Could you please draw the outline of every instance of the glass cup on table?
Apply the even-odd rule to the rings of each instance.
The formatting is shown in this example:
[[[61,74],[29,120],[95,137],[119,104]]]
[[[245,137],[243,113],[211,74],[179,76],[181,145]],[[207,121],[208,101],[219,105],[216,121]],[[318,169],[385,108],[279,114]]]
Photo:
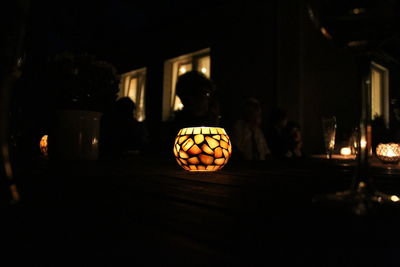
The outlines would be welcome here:
[[[336,121],[336,117],[334,116],[329,116],[327,117],[322,117],[322,127],[324,138],[324,143],[325,147],[326,155],[328,159],[331,159],[335,146],[336,128],[337,126]]]

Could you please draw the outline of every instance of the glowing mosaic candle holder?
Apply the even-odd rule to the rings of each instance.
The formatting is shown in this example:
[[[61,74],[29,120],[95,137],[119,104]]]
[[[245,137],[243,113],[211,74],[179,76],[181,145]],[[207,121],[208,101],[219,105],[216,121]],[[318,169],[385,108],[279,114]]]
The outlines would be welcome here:
[[[381,142],[376,148],[376,154],[377,156],[383,163],[396,164],[400,161],[400,144],[392,143],[382,144]]]
[[[211,127],[192,127],[188,128],[184,128],[179,131],[175,140],[173,151],[179,165],[186,170],[191,171],[216,171],[222,169],[228,161],[232,152],[232,146],[228,136],[223,128]]]

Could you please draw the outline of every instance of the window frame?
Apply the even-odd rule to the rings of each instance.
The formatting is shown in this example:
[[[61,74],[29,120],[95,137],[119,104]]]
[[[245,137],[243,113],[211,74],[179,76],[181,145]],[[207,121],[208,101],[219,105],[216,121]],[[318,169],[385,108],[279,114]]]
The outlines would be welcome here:
[[[390,115],[389,106],[389,69],[381,65],[376,62],[372,61],[370,65],[371,86],[370,99],[371,116],[371,120],[373,120],[375,115],[373,109],[373,101],[374,89],[373,87],[375,84],[373,80],[373,71],[375,71],[380,74],[381,80],[379,85],[380,87],[379,94],[381,109],[381,115],[383,116],[385,123],[388,128],[389,124]]]
[[[136,110],[133,115],[135,119],[141,122],[146,119],[146,90],[147,68],[145,67],[138,69],[121,74],[120,84],[120,88],[118,96],[118,99],[125,97],[130,97],[129,95],[130,87],[130,83],[133,79],[137,79],[135,99],[130,98],[135,102],[136,106]],[[126,79],[130,79],[128,85]],[[143,95],[143,99],[141,99],[142,93]]]

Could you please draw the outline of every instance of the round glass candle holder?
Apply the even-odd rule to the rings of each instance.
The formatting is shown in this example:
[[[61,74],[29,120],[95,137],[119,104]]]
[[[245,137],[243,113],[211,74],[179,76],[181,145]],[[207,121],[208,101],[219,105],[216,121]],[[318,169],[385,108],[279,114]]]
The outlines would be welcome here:
[[[174,145],[173,150],[176,160],[181,167],[186,170],[195,172],[210,171],[216,171],[222,169],[227,164],[232,152],[232,147],[230,139],[226,132],[223,128],[213,127],[206,127],[190,127],[181,129],[177,135]]]
[[[384,144],[380,143],[376,148],[376,155],[383,163],[390,164],[397,164],[400,160],[400,144],[394,143],[388,143]]]

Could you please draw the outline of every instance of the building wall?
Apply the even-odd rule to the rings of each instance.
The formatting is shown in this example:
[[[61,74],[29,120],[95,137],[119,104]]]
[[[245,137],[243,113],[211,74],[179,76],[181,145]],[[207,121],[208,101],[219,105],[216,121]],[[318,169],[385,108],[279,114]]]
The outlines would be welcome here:
[[[327,115],[335,115],[337,119],[337,144],[348,138],[352,128],[358,125],[360,91],[356,67],[353,56],[349,51],[324,38],[312,23],[307,14],[306,6],[294,0],[280,1],[279,11],[278,40],[278,62],[277,101],[278,105],[288,110],[289,119],[297,120],[301,125],[303,133],[305,150],[309,153],[322,153],[324,149],[321,121],[321,117]]]
[[[351,129],[358,124],[359,104],[359,86],[355,62],[350,52],[325,39],[313,25],[307,15],[307,11],[302,2],[290,0],[250,2],[240,1],[224,3],[191,16],[182,16],[180,24],[179,19],[144,31],[139,42],[132,44],[130,52],[120,64],[127,66],[133,62],[136,67],[148,66],[147,113],[148,123],[152,125],[156,132],[161,122],[163,61],[210,46],[212,59],[211,74],[220,92],[224,126],[229,128],[240,115],[240,106],[244,97],[251,96],[258,98],[262,104],[265,117],[274,105],[288,110],[289,120],[299,121],[303,131],[305,150],[310,153],[322,153],[324,149],[321,125],[321,116],[326,115],[335,115],[338,121],[337,142],[347,139]]]
[[[132,44],[130,51],[125,58],[120,58],[119,64],[124,71],[147,66],[147,91],[146,102],[147,112],[146,117],[148,122],[156,133],[161,124],[161,113],[163,89],[162,77],[164,61],[185,54],[209,47],[211,51],[211,76],[219,91],[224,126],[229,128],[235,120],[240,117],[240,107],[244,97],[251,96],[259,98],[265,112],[276,103],[275,83],[276,47],[275,6],[275,2],[247,2],[240,1],[221,4],[192,16],[182,16],[183,25],[178,20],[144,31],[141,37],[142,42]]]
[[[229,128],[240,115],[240,107],[244,97],[253,96],[260,100],[266,118],[272,107],[278,106],[287,110],[290,120],[299,121],[303,131],[305,150],[310,153],[322,153],[324,149],[322,136],[321,119],[322,115],[336,115],[338,122],[338,142],[347,138],[351,129],[357,125],[358,112],[359,88],[355,63],[350,52],[325,39],[313,25],[307,15],[307,11],[301,2],[293,0],[280,0],[282,1],[248,2],[243,1],[227,3],[191,17],[182,17],[183,24],[179,24],[179,20],[145,32],[142,42],[135,44],[137,53],[133,51],[125,57],[126,62],[135,62],[138,67],[148,66],[147,113],[148,121],[156,130],[161,120],[163,62],[168,59],[207,47],[211,47],[211,75],[220,92],[224,126]]]
[[[348,138],[352,128],[357,126],[359,122],[361,91],[360,93],[360,82],[355,61],[353,56],[347,49],[340,47],[324,38],[322,36],[306,16],[302,20],[303,28],[301,40],[302,70],[302,79],[301,84],[303,93],[302,94],[303,117],[305,133],[305,145],[309,147],[312,152],[322,151],[323,145],[321,131],[320,117],[326,115],[335,115],[337,119],[337,134],[336,143],[338,144]]]
[[[212,76],[222,94],[221,103],[223,110],[223,121],[227,127],[231,126],[235,120],[241,116],[241,105],[245,97],[256,97],[261,103],[264,113],[268,112],[270,108],[275,103],[276,57],[276,48],[275,39],[276,37],[274,3],[270,1],[265,1],[255,5],[237,5],[231,7],[230,14],[236,14],[236,17],[230,17],[221,28],[221,35],[214,39],[211,47],[212,59]]]
[[[48,107],[52,102],[52,94],[36,94],[41,90],[40,76],[46,77],[41,72],[47,56],[65,50],[90,53],[115,64],[120,73],[147,66],[146,117],[151,131],[156,135],[161,125],[164,61],[178,56],[209,47],[211,51],[212,77],[220,91],[224,125],[228,128],[240,115],[240,106],[244,97],[253,96],[259,99],[266,117],[272,107],[279,106],[287,110],[290,119],[300,122],[303,132],[306,151],[310,153],[321,153],[323,149],[321,116],[331,114],[336,115],[338,120],[338,138],[345,139],[346,135],[358,122],[360,93],[355,62],[350,52],[323,38],[308,17],[303,1],[291,0],[258,1],[254,0],[241,1],[205,0],[200,4],[179,0],[163,2],[162,6],[155,7],[152,1],[134,3],[129,1],[106,1],[93,7],[90,3],[76,5],[75,1],[65,2],[63,8],[47,12],[46,3],[39,2],[34,4],[28,31],[27,54],[28,72],[33,78],[32,86],[25,89],[24,95],[29,95],[23,103],[30,116],[35,109],[38,114],[47,114]],[[390,67],[391,96],[399,98],[398,87],[400,81],[397,77],[400,64],[393,61]],[[398,43],[394,43],[393,52],[399,58],[397,51]],[[44,124],[43,116],[35,115],[40,123]],[[179,3],[185,7],[172,6]]]

